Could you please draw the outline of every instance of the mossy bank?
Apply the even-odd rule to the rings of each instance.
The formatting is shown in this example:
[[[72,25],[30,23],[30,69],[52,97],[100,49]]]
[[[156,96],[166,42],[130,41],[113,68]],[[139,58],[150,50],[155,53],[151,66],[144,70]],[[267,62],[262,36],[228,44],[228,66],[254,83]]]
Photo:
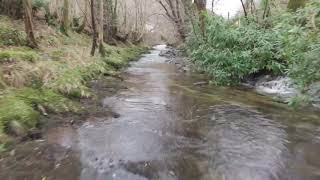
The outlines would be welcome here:
[[[49,116],[53,114],[70,112],[77,113],[85,111],[78,99],[85,98],[94,98],[95,94],[88,86],[88,82],[101,76],[107,75],[116,76],[123,67],[127,66],[130,60],[136,59],[144,52],[149,48],[142,45],[125,44],[121,44],[114,46],[105,45],[107,55],[104,57],[94,57],[90,56],[91,37],[85,34],[74,33],[70,32],[68,36],[63,35],[59,30],[40,23],[36,26],[38,29],[37,40],[41,48],[34,50],[25,46],[25,37],[22,24],[3,16],[0,19],[0,151],[5,150],[12,140],[27,135],[29,131],[39,128],[39,120],[40,116]]]

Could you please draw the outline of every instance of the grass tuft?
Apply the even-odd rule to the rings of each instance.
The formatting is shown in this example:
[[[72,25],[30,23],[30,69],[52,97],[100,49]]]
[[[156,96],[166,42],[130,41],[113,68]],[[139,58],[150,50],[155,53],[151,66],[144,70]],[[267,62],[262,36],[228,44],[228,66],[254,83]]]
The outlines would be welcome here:
[[[39,54],[32,50],[5,50],[0,52],[0,62],[4,62],[21,61],[28,61],[33,62],[39,59],[40,58]]]

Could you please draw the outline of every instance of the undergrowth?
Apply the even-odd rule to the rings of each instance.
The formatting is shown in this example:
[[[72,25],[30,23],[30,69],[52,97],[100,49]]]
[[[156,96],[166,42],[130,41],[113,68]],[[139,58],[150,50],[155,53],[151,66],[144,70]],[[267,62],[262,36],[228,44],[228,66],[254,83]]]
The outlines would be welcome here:
[[[26,36],[25,32],[19,29],[14,28],[10,21],[12,20],[8,18],[8,17],[0,15],[0,46],[10,46],[14,45],[19,46],[26,45]]]

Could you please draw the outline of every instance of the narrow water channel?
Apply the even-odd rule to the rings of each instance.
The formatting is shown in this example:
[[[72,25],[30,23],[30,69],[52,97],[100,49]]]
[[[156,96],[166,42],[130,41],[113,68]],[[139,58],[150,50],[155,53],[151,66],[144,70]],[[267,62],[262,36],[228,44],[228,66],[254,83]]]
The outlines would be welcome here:
[[[156,49],[145,55],[138,61],[133,63],[124,74],[124,82],[127,88],[122,90],[113,96],[105,98],[103,102],[104,106],[118,113],[120,117],[108,118],[100,118],[96,121],[88,122],[72,133],[76,138],[75,148],[78,154],[73,166],[77,171],[69,167],[63,170],[75,175],[71,178],[64,176],[56,178],[51,173],[52,179],[67,180],[71,179],[90,180],[320,180],[320,117],[316,112],[292,110],[285,105],[276,103],[267,97],[261,96],[247,90],[219,87],[213,87],[209,85],[196,86],[196,83],[206,78],[201,75],[179,72],[174,64],[166,63],[167,59],[159,56],[160,51],[165,46],[157,46]]]

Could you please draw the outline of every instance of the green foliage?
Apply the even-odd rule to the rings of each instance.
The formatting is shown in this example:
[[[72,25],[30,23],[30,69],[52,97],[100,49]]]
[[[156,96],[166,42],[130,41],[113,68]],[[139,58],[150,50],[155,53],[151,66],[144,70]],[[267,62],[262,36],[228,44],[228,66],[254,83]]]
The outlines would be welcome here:
[[[297,84],[303,89],[307,88],[312,83],[320,80],[320,34],[318,29],[316,29],[320,27],[314,27],[316,21],[320,20],[320,18],[318,15],[313,22],[312,17],[316,12],[319,12],[320,2],[318,1],[313,1],[304,8],[297,11],[293,13],[292,12],[284,13],[280,16],[278,16],[273,20],[275,25],[273,29],[277,33],[277,37],[281,40],[281,52],[282,58],[287,60],[288,67],[287,74],[294,79]]]
[[[29,61],[33,62],[39,59],[40,57],[38,53],[32,50],[5,50],[0,52],[0,62],[17,61],[21,60],[22,61]]]
[[[206,40],[200,40],[193,35],[190,36],[186,45],[187,53],[192,57],[193,61],[197,64],[205,71],[214,77],[215,83],[225,85],[237,84],[251,76],[253,76],[260,72],[266,72],[276,74],[289,75],[303,90],[312,83],[320,80],[320,43],[319,24],[320,20],[319,13],[320,2],[313,0],[306,7],[295,12],[283,12],[273,17],[266,20],[267,24],[263,23],[259,24],[251,20],[242,20],[240,26],[216,16],[211,16],[207,15],[207,36]]]
[[[221,18],[216,16],[207,17],[207,40],[196,43],[197,39],[194,38],[189,40],[187,44],[188,50],[195,62],[208,73],[214,77],[217,84],[227,85],[236,84],[244,80],[250,76],[263,71],[271,71],[275,73],[281,73],[284,69],[284,65],[278,55],[279,47],[279,42],[272,32],[273,31],[268,30],[253,22],[239,27],[237,27]]]

